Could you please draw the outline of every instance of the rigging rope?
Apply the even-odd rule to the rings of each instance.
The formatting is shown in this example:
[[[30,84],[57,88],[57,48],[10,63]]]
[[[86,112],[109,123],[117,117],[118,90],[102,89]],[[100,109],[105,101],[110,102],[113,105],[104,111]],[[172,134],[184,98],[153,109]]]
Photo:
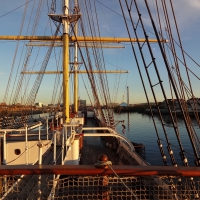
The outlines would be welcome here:
[[[14,93],[13,101],[12,98],[12,93],[11,95],[10,101],[11,103],[11,99],[13,104],[15,104],[18,100],[20,92],[22,88],[22,85],[24,80],[24,76],[25,75],[21,74],[17,85],[16,86],[15,95]],[[39,18],[41,14],[41,10],[43,3],[43,1],[40,1],[38,6],[36,14],[33,25],[31,32],[31,35],[34,35],[36,31],[37,26]],[[20,71],[26,71],[28,67],[28,62],[29,64],[31,54],[33,49],[33,47],[28,47],[27,49],[25,58],[24,63],[22,67],[22,70]],[[34,10],[34,6],[32,6],[32,9],[31,14],[29,20],[28,29],[27,27],[27,32],[28,34],[29,25],[30,27],[31,20],[33,16]],[[34,4],[35,6],[35,2],[34,0]]]
[[[12,73],[13,75],[14,68],[16,57],[18,50],[20,41],[17,41],[16,49],[15,52],[13,60],[11,69],[7,85],[3,100],[3,102],[7,102],[7,99],[8,95],[11,82],[12,78]],[[26,5],[24,9],[23,17],[22,20],[20,28],[19,35],[21,35],[25,20],[26,12],[27,12],[27,8],[28,4],[30,1],[25,4],[23,5]]]
[[[52,40],[51,45],[48,50],[46,54],[45,58],[41,66],[40,73],[38,74],[34,84],[28,98],[26,102],[26,105],[33,105],[33,103],[34,103],[40,86],[44,75],[44,73],[46,69],[51,53],[54,46],[55,41],[53,41]],[[57,28],[55,33],[54,36],[58,36],[57,35],[59,31],[60,26],[57,27],[59,28]]]
[[[95,103],[96,106],[100,112],[100,114],[102,117],[103,120],[104,118],[104,114],[101,109],[100,103],[97,91],[96,87],[97,88],[99,89],[97,90],[102,92],[100,93],[101,97],[103,97],[102,94],[106,95],[107,88],[103,93],[102,90],[102,86],[100,89],[98,82],[97,82],[95,77],[93,73],[92,74],[93,67],[92,63],[92,59],[91,59],[89,51],[87,47],[87,43],[85,43],[85,48],[86,54],[88,61],[86,66],[86,62],[83,58],[83,54],[79,47],[79,49],[85,67],[87,72],[90,72],[88,73],[87,74],[90,81],[93,93],[93,96]],[[81,28],[83,35],[85,35],[85,31],[82,19],[81,20]],[[92,34],[93,35],[94,30],[92,30],[91,22],[87,24],[90,26],[88,26],[90,31]],[[95,55],[95,58],[97,58],[99,57],[99,53],[97,51],[93,50],[93,54]],[[98,70],[99,62],[100,61],[96,61],[96,64]],[[86,16],[88,20],[91,20],[88,14],[87,16]],[[102,79],[100,77],[100,83],[102,83]],[[85,8],[88,12],[88,8],[89,7]],[[104,90],[105,89],[104,87],[106,86],[103,86]],[[79,46],[79,42],[78,45]],[[88,64],[88,68],[87,66]]]
[[[183,108],[180,100],[178,95],[173,81],[171,77],[170,70],[168,63],[166,59],[166,57],[163,50],[161,43],[159,40],[159,36],[153,20],[148,4],[146,0],[145,1],[145,3],[149,14],[150,20],[151,18],[152,25],[156,35],[157,40],[158,38],[158,42],[163,58],[164,63],[165,61],[165,65],[171,80],[174,91],[175,94],[179,104],[180,109],[183,115],[186,128],[188,132],[189,136],[196,158],[195,162],[198,167],[200,165],[199,161],[200,161],[198,153],[196,149],[196,147],[193,140],[193,133],[191,129],[190,125],[187,120],[187,117],[183,111]],[[180,140],[177,137],[181,150],[182,158],[184,161],[183,156],[183,150],[181,146]],[[172,119],[173,121],[173,118]]]
[[[157,142],[158,142],[159,149],[161,153],[164,164],[164,165],[168,165],[167,163],[166,156],[164,152],[162,144],[160,140],[160,136],[159,136],[158,132],[154,118],[154,117],[147,92],[143,79],[143,78],[140,67],[138,59],[136,53],[136,51],[132,42],[131,43],[132,49],[136,62],[138,70],[142,83],[145,94],[150,110],[150,111],[152,118],[154,126],[158,140]],[[131,14],[130,9],[129,9],[127,1],[126,0],[126,5],[132,25],[136,38],[138,38],[137,35],[136,29]],[[131,38],[130,32],[126,20],[122,5],[121,0],[119,0],[120,5],[122,13],[124,17],[125,24],[128,32],[129,38]],[[143,59],[144,66],[146,66],[144,58],[142,51],[142,49],[140,46],[139,42],[137,42],[140,52],[141,55]],[[171,154],[170,153],[172,162],[174,165],[176,164],[174,158],[173,159],[173,154]],[[169,151],[171,150],[168,138],[166,134],[165,134],[167,142],[168,142]],[[164,132],[165,132],[164,126],[163,122],[162,125]],[[138,13],[139,18],[141,16],[139,12]],[[146,71],[148,75],[148,71],[146,69]],[[155,100],[156,104],[157,104],[156,98]],[[163,121],[161,117],[161,122]],[[149,77],[149,81],[150,83],[150,79]],[[146,31],[144,30],[143,30],[144,32]],[[154,97],[155,99],[155,94]],[[136,5],[136,2],[135,3]],[[152,91],[153,93],[153,90]],[[157,106],[158,108],[158,105]]]

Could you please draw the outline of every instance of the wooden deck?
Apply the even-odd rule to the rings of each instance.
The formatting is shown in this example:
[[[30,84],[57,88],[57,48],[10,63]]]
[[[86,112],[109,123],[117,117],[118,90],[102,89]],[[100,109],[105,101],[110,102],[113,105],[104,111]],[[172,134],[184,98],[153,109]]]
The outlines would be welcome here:
[[[13,184],[18,178],[18,183],[13,187],[12,191],[7,194],[5,198],[6,200],[17,199],[21,199],[19,200],[26,199],[37,199],[38,193],[39,184],[38,186],[39,176],[41,175],[26,175],[22,177],[20,177],[16,176],[13,181]],[[41,178],[41,192],[42,198],[43,198],[47,199],[49,194],[50,194],[51,188],[46,185],[48,180],[52,180],[53,179],[53,175],[42,175]],[[43,155],[42,160],[43,160],[42,164],[45,165],[52,165],[53,163],[53,149],[51,148]],[[57,147],[56,153],[58,154],[56,155],[60,155],[61,147]],[[61,160],[61,159],[59,156],[58,161],[59,164]],[[38,165],[38,163],[34,164],[37,165]]]
[[[98,162],[97,161],[99,155],[103,154],[107,155],[109,161],[111,161],[113,165],[132,165],[137,166],[139,165],[136,160],[135,160],[131,158],[130,157],[126,151],[121,148],[120,148],[118,153],[117,154],[117,149],[114,149],[108,146],[106,146],[106,142],[105,140],[100,138],[101,137],[95,137],[91,136],[93,137],[84,137],[84,141],[82,150],[81,151],[81,164],[84,165],[93,165]],[[94,127],[95,125],[95,119],[91,118],[87,120],[87,127]],[[93,131],[88,131],[89,132],[95,132]],[[85,131],[86,134],[88,132],[86,131]]]

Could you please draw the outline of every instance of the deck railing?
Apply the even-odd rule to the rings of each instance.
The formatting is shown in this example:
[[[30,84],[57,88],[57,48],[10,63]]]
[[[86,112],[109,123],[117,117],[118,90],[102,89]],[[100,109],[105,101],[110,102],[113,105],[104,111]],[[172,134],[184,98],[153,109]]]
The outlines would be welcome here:
[[[2,166],[0,168],[1,199],[11,199],[14,197],[17,199],[74,199],[160,199],[199,199],[200,187],[200,168],[196,167],[168,167],[151,166],[143,167],[139,166],[135,167],[131,166],[110,166],[106,168],[97,168],[94,166],[77,165],[63,166],[52,165],[32,166]],[[53,175],[59,175],[53,180]],[[40,174],[42,178],[39,178]]]

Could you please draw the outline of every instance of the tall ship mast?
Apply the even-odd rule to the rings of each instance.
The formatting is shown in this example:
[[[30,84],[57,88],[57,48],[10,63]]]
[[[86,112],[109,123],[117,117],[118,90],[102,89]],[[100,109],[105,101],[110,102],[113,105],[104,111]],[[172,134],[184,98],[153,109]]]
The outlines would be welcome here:
[[[183,48],[183,43],[181,39],[175,11],[172,1],[133,1],[121,0],[117,1],[65,0],[58,2],[54,0],[36,0],[27,2],[21,6],[19,2],[14,3],[15,9],[6,8],[10,3],[4,2],[8,23],[1,22],[5,15],[0,15],[0,21],[3,30],[7,28],[12,35],[0,35],[0,49],[5,58],[2,62],[10,71],[5,91],[2,95],[0,129],[1,164],[0,169],[0,199],[135,199],[199,199],[200,158],[199,153],[199,125],[200,101],[197,96],[199,91],[195,84],[199,78],[197,69],[192,66],[200,66]],[[149,150],[137,137],[141,138],[142,132],[137,131],[137,127],[130,127],[131,111],[141,111],[149,117],[153,130],[154,137],[148,132],[144,137],[148,137],[148,144],[155,144],[154,150],[150,156]],[[140,94],[142,90],[144,93],[145,105],[131,105]],[[124,107],[116,106],[119,96],[127,96],[127,103]],[[126,133],[125,119],[118,119],[121,112],[128,112],[128,133]],[[163,165],[155,166],[149,162],[150,157],[159,157]],[[46,101],[49,105],[43,106],[39,99]],[[20,26],[18,23],[19,15],[23,18]],[[189,150],[185,143],[185,136],[190,146]],[[170,122],[164,120],[167,113]],[[183,126],[178,123],[181,117]],[[138,94],[131,93],[133,88]],[[50,96],[49,89],[54,90]],[[15,18],[17,26],[12,22]],[[136,81],[140,80],[140,87]],[[132,74],[129,79],[127,74]],[[134,133],[130,136],[131,129]],[[14,54],[12,58],[10,51]],[[125,65],[121,65],[123,60]]]

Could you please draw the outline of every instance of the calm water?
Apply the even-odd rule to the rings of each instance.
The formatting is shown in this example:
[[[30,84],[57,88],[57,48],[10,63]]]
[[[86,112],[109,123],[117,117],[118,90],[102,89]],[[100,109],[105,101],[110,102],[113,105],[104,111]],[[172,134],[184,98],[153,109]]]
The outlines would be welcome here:
[[[132,141],[132,142],[141,143],[145,145],[146,151],[146,160],[152,165],[164,165],[161,156],[160,151],[157,144],[157,137],[152,120],[150,115],[138,113],[122,113],[120,114],[115,114],[115,120],[125,120],[126,129],[125,133],[122,132],[123,128],[120,122],[117,126],[117,131],[121,134],[125,135],[128,139]],[[181,141],[183,148],[186,152],[185,154],[188,159],[190,166],[195,166],[194,161],[195,159],[193,150],[191,145],[190,140],[185,129],[185,127],[183,119],[179,118],[178,123]],[[169,116],[165,115],[164,118],[164,122],[166,125],[166,130],[171,147],[174,153],[175,159],[179,166],[183,164],[179,155],[180,149],[170,120]],[[162,140],[163,147],[165,154],[167,158],[168,165],[172,165],[170,159],[167,149],[167,144],[159,118],[155,115],[155,120],[159,135]],[[196,122],[193,119],[195,129],[197,134],[200,135],[200,130]]]

